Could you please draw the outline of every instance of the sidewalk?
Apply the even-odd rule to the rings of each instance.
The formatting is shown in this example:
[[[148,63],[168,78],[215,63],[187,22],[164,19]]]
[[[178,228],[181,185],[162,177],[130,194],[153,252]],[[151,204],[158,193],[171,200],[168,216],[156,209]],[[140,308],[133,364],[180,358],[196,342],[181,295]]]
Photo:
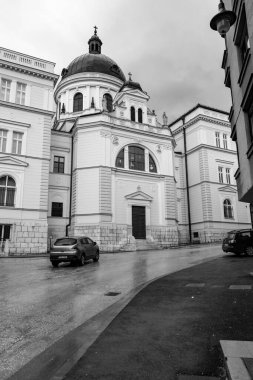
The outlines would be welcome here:
[[[177,380],[219,378],[224,371],[223,353],[221,349],[220,340],[248,341],[253,340],[253,278],[250,274],[253,270],[253,257],[244,257],[226,256],[207,263],[204,263],[159,279],[140,292],[121,312],[90,347],[84,355],[64,379],[68,380],[87,379],[103,380],[108,379],[146,379]]]

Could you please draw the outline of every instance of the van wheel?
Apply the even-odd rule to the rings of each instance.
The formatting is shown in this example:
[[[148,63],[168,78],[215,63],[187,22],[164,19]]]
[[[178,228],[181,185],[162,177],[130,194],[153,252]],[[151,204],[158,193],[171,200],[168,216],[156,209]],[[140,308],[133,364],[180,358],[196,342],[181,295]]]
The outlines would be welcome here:
[[[60,262],[52,262],[52,266],[56,268],[57,266],[58,268],[59,263]]]
[[[253,256],[253,246],[250,246],[246,248],[246,254],[249,256]]]
[[[79,265],[82,266],[85,264],[85,257],[82,253],[80,260],[79,261]]]

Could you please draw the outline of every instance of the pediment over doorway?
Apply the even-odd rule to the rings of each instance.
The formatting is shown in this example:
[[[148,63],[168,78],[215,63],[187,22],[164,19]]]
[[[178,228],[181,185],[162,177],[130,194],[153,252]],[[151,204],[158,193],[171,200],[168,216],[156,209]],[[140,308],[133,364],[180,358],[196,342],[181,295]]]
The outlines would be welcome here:
[[[145,193],[138,187],[136,192],[130,194],[125,196],[126,199],[131,200],[132,200],[149,201],[150,203],[153,199],[154,198]]]
[[[21,160],[8,155],[0,157],[0,164],[10,165],[19,166],[27,167],[28,165],[28,163]]]

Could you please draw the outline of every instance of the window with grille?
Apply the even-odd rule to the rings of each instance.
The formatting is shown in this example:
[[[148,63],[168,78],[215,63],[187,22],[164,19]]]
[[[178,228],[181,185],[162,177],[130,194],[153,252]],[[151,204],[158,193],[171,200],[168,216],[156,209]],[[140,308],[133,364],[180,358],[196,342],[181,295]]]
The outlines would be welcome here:
[[[10,237],[11,225],[6,224],[4,225],[5,224],[0,224],[0,241],[5,241],[9,239],[10,239]]]
[[[7,136],[7,131],[5,130],[0,130],[0,152],[6,152]]]
[[[62,217],[63,215],[63,203],[57,202],[52,202],[51,216]]]
[[[123,168],[124,168],[124,149],[122,149],[119,153],[116,159],[116,167]]]
[[[6,101],[10,102],[10,96],[11,82],[10,80],[4,79],[2,78],[1,82],[1,86],[0,99]]]
[[[157,172],[156,164],[155,163],[151,155],[149,153],[149,171],[152,172]]]
[[[215,132],[216,142],[216,146],[220,148],[220,133],[219,132]]]
[[[22,83],[17,83],[16,96],[16,103],[23,105],[25,104],[25,98],[26,88],[26,84]]]
[[[14,179],[10,176],[6,175],[8,176],[4,176],[0,177],[0,206],[8,206],[13,207],[14,205],[14,201],[16,188],[16,184]]]
[[[220,167],[219,165],[218,170],[219,182],[222,183],[223,183],[223,167]]]
[[[65,159],[65,157],[58,156],[54,156],[54,161],[53,172],[56,173],[64,173]]]
[[[226,168],[226,180],[227,184],[230,184],[231,183],[230,172],[230,168]]]
[[[225,199],[223,203],[224,213],[224,218],[229,219],[233,219],[233,208],[231,204],[231,201],[229,199]]]
[[[19,132],[13,132],[12,149],[12,153],[17,154],[21,154],[22,148],[22,142],[23,134]]]
[[[228,149],[227,142],[227,134],[223,134],[223,145],[224,149]]]
[[[145,171],[145,162],[144,149],[139,147],[133,146],[129,146],[129,169]]]
[[[81,93],[77,93],[74,95],[73,104],[73,112],[78,112],[83,110],[83,95]]]

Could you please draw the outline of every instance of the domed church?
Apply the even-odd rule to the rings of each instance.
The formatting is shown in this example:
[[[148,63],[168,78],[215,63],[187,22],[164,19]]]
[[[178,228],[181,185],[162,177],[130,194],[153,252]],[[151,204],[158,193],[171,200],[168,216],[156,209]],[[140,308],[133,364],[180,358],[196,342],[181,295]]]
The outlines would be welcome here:
[[[231,129],[227,112],[199,104],[185,113],[169,125],[164,112],[162,125],[148,105],[149,97],[130,72],[127,77],[116,62],[102,53],[102,42],[95,27],[94,33],[88,42],[88,52],[77,57],[62,71],[60,77],[54,73],[55,63],[4,48],[0,49],[0,255],[34,255],[46,253],[55,239],[66,235],[87,236],[96,241],[103,252],[134,251],[144,249],[155,249],[190,243],[206,243],[221,240],[228,230],[251,227],[250,207],[239,201],[234,176],[238,175],[238,164],[235,143],[230,139]]]
[[[158,122],[154,111],[150,111],[148,105],[149,97],[138,82],[133,81],[130,72],[128,80],[116,62],[102,53],[102,42],[95,27],[94,35],[88,40],[89,52],[76,58],[63,70],[54,94],[57,110],[51,137],[51,165],[49,185],[49,210],[51,214],[48,220],[49,235],[52,239],[65,235],[86,235],[97,241],[102,251],[134,250],[164,246],[177,245],[178,239],[175,200],[176,191],[173,164],[174,140],[168,127]]]

